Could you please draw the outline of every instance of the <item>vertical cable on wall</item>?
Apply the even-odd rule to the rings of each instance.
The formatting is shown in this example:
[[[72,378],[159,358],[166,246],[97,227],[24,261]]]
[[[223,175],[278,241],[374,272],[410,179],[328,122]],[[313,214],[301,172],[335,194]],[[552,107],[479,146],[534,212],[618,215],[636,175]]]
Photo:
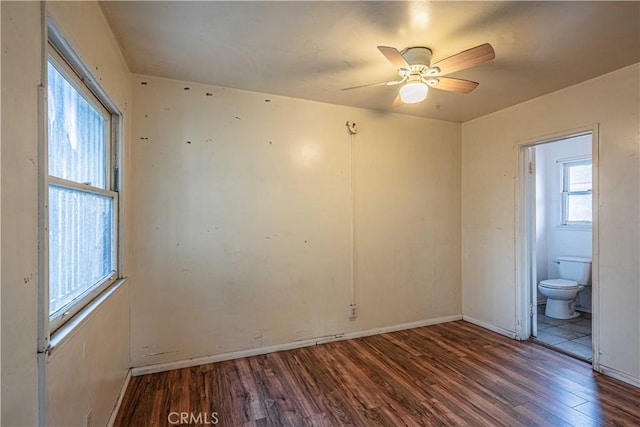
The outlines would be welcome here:
[[[358,128],[355,122],[347,120],[346,125],[350,135],[350,253],[350,291],[349,318],[351,320],[355,320],[357,316],[355,297],[356,268],[355,265],[356,260],[355,237],[355,217],[354,213],[355,209],[355,199],[354,195],[355,191],[354,182],[354,137],[358,132]]]
[[[351,252],[350,257],[351,257],[350,268],[350,306],[355,306],[355,237],[354,214],[355,207],[354,190],[354,162],[353,149],[355,135],[352,133],[350,136],[350,236],[350,248]]]

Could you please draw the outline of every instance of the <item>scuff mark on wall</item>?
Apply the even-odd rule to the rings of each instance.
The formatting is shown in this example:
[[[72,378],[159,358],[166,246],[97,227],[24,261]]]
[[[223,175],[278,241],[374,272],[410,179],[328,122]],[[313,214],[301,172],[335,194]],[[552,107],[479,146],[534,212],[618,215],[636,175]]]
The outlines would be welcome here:
[[[151,353],[147,353],[146,356],[150,356],[150,357],[163,355],[168,354],[178,354],[181,352],[178,350],[176,351],[159,352]]]

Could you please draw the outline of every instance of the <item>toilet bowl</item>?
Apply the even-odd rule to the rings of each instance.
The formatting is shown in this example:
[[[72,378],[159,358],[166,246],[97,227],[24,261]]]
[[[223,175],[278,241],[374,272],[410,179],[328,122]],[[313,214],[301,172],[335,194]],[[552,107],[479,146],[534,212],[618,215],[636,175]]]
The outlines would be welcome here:
[[[575,281],[563,279],[551,279],[540,282],[538,288],[543,296],[547,297],[547,302],[545,312],[545,316],[558,319],[570,319],[579,317],[579,313],[575,311],[577,296],[578,292],[585,287],[579,284]]]
[[[591,270],[591,259],[582,257],[558,257],[554,261],[558,266],[558,271],[561,278],[544,280],[538,284],[538,288],[541,294],[547,298],[545,316],[558,319],[570,319],[578,317],[580,314],[575,310],[578,293],[590,284]]]

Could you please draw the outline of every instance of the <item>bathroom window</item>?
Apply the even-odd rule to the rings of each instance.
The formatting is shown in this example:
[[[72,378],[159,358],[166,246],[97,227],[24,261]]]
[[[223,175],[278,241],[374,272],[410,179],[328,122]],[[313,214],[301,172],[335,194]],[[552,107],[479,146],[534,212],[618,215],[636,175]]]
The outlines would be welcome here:
[[[575,227],[590,227],[592,223],[592,160],[590,158],[585,159],[563,162],[563,211],[562,226]]]

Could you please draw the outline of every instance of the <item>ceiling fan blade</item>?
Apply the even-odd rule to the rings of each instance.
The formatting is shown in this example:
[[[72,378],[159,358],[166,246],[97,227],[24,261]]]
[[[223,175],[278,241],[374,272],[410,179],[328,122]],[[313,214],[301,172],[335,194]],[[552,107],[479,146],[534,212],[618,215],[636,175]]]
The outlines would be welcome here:
[[[410,69],[409,65],[405,59],[396,48],[392,47],[382,46],[378,46],[379,51],[398,69],[404,68],[405,69]]]
[[[491,60],[495,58],[495,53],[491,45],[486,43],[464,51],[444,59],[432,65],[432,68],[437,67],[440,71],[437,75],[443,75],[466,69]]]
[[[369,84],[352,87],[345,88],[341,89],[343,91],[356,89],[369,87],[384,86],[390,86],[400,84],[404,82],[404,80],[399,80],[401,81],[391,81],[372,84]]]
[[[469,93],[475,89],[479,84],[478,82],[452,78],[443,77],[439,77],[434,79],[438,82],[430,86],[434,88],[458,93]]]
[[[402,105],[404,105],[404,103],[401,98],[399,93],[396,98],[394,100],[392,104],[393,107],[398,107]]]

